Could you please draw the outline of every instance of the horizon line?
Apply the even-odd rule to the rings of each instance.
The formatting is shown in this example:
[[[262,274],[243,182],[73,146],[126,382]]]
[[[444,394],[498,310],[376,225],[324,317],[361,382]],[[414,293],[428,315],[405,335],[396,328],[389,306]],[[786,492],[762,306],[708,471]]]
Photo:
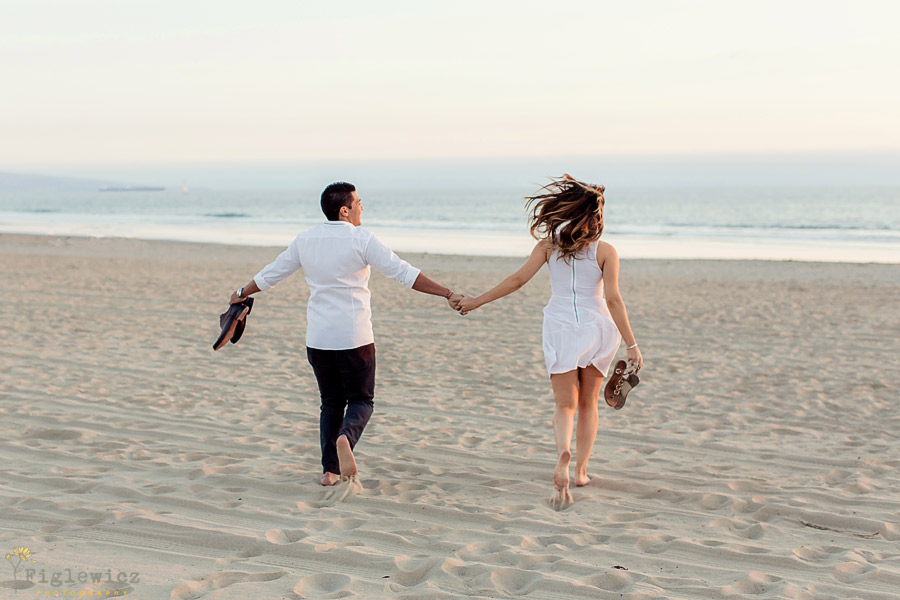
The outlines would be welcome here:
[[[0,170],[36,167],[119,165],[131,166],[248,164],[316,164],[364,161],[371,163],[413,162],[417,163],[482,161],[528,160],[582,160],[601,159],[608,160],[665,159],[684,160],[697,159],[758,157],[762,158],[785,157],[835,157],[882,155],[900,154],[900,148],[799,150],[752,150],[712,151],[677,153],[667,152],[584,154],[535,154],[412,156],[380,157],[373,156],[293,157],[256,159],[252,158],[228,159],[181,159],[177,160],[153,159],[124,160],[110,159],[97,159],[78,161],[15,162],[0,161]]]

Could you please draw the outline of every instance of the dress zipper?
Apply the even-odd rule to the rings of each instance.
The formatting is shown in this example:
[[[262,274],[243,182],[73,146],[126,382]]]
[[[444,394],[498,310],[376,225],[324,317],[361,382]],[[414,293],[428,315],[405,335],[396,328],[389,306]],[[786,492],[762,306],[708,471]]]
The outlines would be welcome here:
[[[580,324],[578,314],[577,307],[576,284],[575,267],[576,259],[573,255],[572,260],[572,280],[573,302],[573,306],[576,324]]]

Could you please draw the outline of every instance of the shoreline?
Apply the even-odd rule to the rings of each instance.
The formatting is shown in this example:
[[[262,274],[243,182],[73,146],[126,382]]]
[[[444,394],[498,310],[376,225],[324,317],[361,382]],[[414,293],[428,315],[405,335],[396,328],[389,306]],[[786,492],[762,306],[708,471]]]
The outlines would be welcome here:
[[[268,249],[282,251],[293,238],[289,237],[284,244],[270,243],[242,243],[235,241],[223,241],[219,239],[189,240],[176,238],[111,235],[96,235],[85,233],[37,233],[29,231],[9,231],[0,229],[0,238],[5,236],[24,239],[31,238],[38,239],[113,240],[165,244]],[[900,247],[892,252],[892,260],[834,260],[815,258],[792,258],[737,256],[694,256],[686,255],[664,256],[646,255],[630,256],[621,251],[621,237],[611,242],[616,248],[622,261],[693,261],[739,263],[743,262],[820,264],[827,265],[900,265]],[[389,244],[390,238],[382,236],[380,231],[375,233],[399,255],[420,255],[424,256],[495,259],[506,259],[514,261],[525,261],[532,246],[527,246],[521,254],[499,254],[438,252],[408,249],[402,244]],[[641,243],[638,239],[632,243]],[[614,236],[604,236],[608,239]]]

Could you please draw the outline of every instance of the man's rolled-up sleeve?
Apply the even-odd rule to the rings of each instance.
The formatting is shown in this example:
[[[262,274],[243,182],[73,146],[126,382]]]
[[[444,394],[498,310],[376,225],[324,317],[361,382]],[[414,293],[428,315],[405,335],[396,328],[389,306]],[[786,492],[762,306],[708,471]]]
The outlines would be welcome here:
[[[275,260],[264,267],[254,276],[253,280],[262,292],[274,286],[295,272],[302,267],[299,257],[299,251],[296,240],[275,259]]]
[[[373,234],[368,240],[365,251],[366,262],[384,275],[398,282],[406,288],[412,287],[421,271],[400,258]]]

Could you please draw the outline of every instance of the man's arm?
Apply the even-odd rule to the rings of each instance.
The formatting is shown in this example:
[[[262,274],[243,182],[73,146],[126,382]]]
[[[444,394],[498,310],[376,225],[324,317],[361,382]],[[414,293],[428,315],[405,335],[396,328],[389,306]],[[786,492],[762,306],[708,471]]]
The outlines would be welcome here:
[[[456,293],[431,279],[424,274],[420,272],[415,281],[412,287],[413,290],[432,295],[436,295],[444,297],[448,300],[448,304],[455,310],[459,310],[459,303],[464,295]]]
[[[297,246],[297,240],[295,240],[272,262],[267,265],[246,285],[242,288],[233,292],[229,302],[233,304],[242,301],[251,294],[269,289],[295,272],[302,267]],[[242,294],[238,294],[240,290]]]
[[[445,287],[426,276],[418,269],[401,259],[373,234],[367,241],[365,256],[367,262],[384,275],[397,281],[407,287],[423,293],[445,297],[453,310],[459,310],[458,305],[463,295],[453,293],[450,289]]]

